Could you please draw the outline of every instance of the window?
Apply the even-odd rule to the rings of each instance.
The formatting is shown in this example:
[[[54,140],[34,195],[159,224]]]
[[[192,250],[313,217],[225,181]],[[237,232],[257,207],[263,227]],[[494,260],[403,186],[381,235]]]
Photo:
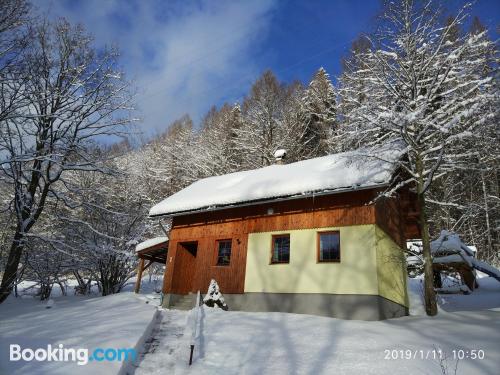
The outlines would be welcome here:
[[[280,263],[289,263],[290,255],[290,237],[288,233],[283,235],[276,235],[272,236],[272,249],[271,264]]]
[[[219,266],[227,266],[230,264],[231,252],[231,247],[232,241],[230,240],[218,240],[217,243],[218,250],[217,255],[217,261],[216,265]]]
[[[318,232],[318,262],[340,262],[340,235],[338,231],[331,232]]]

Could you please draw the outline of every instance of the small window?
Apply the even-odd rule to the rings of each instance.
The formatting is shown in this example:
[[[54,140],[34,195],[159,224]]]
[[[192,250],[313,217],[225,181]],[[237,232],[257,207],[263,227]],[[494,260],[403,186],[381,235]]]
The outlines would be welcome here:
[[[272,236],[272,253],[271,262],[272,264],[277,263],[289,263],[290,255],[290,237],[288,233],[284,235],[276,235]]]
[[[338,231],[332,232],[318,232],[318,262],[340,262],[340,235]]]
[[[218,241],[217,242],[218,248],[217,257],[217,261],[216,265],[219,266],[227,266],[230,264],[231,252],[231,247],[232,241],[230,240],[220,240]]]

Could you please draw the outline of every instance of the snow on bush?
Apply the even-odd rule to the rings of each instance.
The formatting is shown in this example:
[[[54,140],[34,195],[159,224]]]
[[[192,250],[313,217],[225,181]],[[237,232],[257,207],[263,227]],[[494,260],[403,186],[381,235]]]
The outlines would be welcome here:
[[[219,287],[217,283],[214,279],[212,279],[209,286],[207,293],[203,299],[204,304],[205,304],[210,307],[214,307],[216,305],[222,309],[224,310],[228,310],[228,308],[227,304],[226,304],[223,296],[220,292]]]

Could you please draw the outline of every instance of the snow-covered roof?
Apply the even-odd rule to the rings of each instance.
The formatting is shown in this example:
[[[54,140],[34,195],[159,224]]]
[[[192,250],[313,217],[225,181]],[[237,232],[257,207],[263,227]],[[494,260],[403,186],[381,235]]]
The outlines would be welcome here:
[[[431,251],[433,255],[438,255],[451,254],[465,252],[469,256],[474,256],[475,251],[474,251],[469,247],[462,242],[458,234],[444,230],[442,230],[440,234],[439,238],[431,242]]]
[[[450,254],[452,255],[448,255],[439,257],[434,257],[433,259],[433,263],[437,264],[458,263],[465,263],[469,264],[469,267],[471,265],[469,261],[468,260],[469,256],[462,256],[459,254]]]
[[[408,265],[419,265],[423,264],[423,260],[418,256],[408,256],[406,259]]]
[[[166,236],[159,236],[161,237],[157,237],[150,239],[146,240],[142,242],[137,245],[135,251],[138,252],[147,249],[147,248],[155,246],[168,241],[168,237]]]
[[[332,192],[340,190],[354,190],[360,188],[374,187],[389,183],[395,168],[396,162],[403,152],[393,145],[383,150],[378,150],[374,158],[374,150],[359,150],[325,156],[283,165],[272,165],[258,169],[239,172],[202,179],[167,198],[151,208],[149,214],[153,216],[189,211],[207,209],[267,199],[289,197],[324,192]]]
[[[465,263],[473,268],[489,275],[500,281],[500,270],[483,261],[479,260],[474,257],[476,249],[473,250],[462,242],[458,234],[446,230],[442,230],[438,239],[431,242],[431,250],[433,257],[433,263],[441,264],[448,263]]]

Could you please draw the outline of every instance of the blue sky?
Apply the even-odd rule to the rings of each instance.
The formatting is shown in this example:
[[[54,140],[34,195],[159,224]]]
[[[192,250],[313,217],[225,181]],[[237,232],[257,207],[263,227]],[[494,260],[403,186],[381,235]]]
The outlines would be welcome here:
[[[82,23],[95,37],[97,45],[117,43],[122,51],[121,63],[128,78],[133,79],[138,89],[137,100],[142,131],[148,136],[166,129],[168,123],[188,112],[197,123],[213,104],[219,105],[225,101],[232,103],[242,100],[252,84],[266,68],[272,69],[281,80],[289,81],[297,79],[307,83],[314,72],[322,65],[333,78],[340,73],[340,60],[359,33],[372,30],[380,4],[378,0],[330,0],[316,1],[240,0],[236,1],[214,0],[185,1],[137,0],[40,0],[34,2],[41,12],[53,17],[63,16],[73,22]],[[479,16],[485,25],[494,30],[500,23],[500,0],[480,0],[474,5],[472,13]],[[463,1],[451,0],[445,2],[450,10],[457,8]]]

